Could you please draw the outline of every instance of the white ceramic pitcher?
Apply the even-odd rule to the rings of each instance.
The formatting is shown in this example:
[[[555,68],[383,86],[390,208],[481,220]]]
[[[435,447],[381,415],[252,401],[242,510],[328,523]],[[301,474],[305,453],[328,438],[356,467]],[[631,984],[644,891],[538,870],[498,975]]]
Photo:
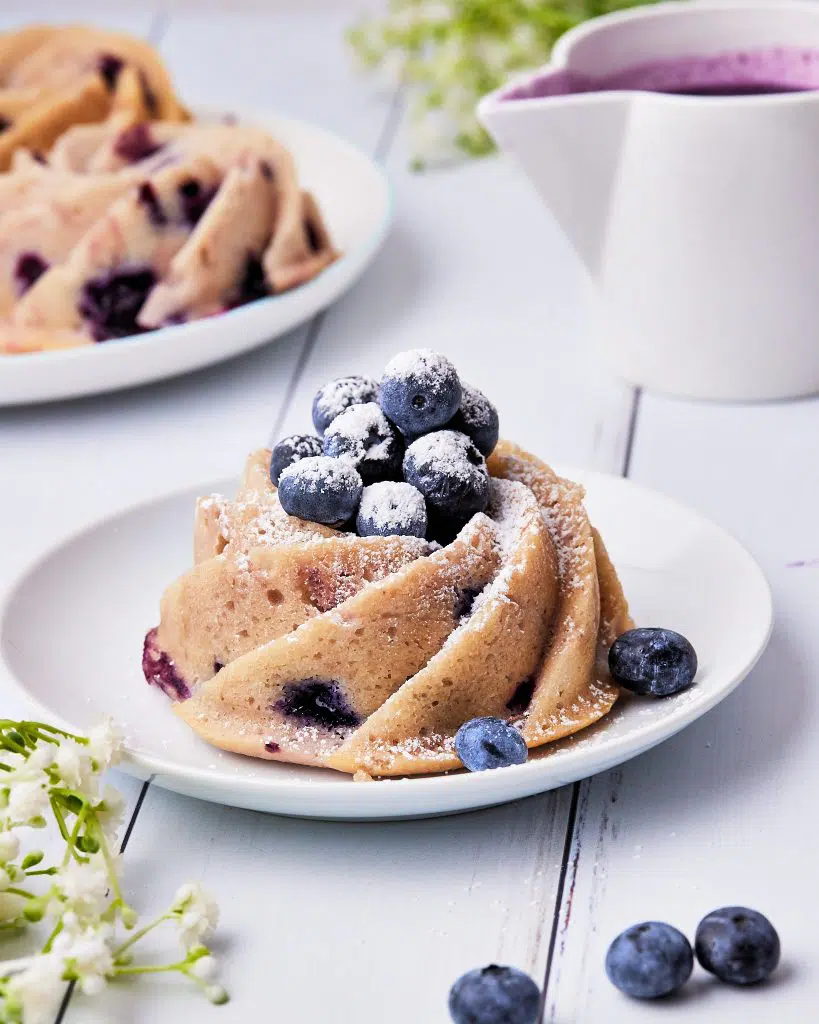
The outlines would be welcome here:
[[[819,3],[703,3],[684,0],[598,18],[571,31],[558,42],[549,66],[483,99],[479,116],[501,148],[516,158],[574,244],[601,289],[604,346],[618,373],[635,384],[690,397],[738,400],[776,399],[819,392]],[[772,95],[698,96],[645,91],[654,88],[719,85],[764,83],[774,75],[783,88],[803,89]]]

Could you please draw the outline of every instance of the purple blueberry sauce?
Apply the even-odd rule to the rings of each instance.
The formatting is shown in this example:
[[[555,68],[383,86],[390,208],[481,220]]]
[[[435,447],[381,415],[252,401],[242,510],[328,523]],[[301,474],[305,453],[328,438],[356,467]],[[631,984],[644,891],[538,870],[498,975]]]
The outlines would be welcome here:
[[[168,224],[168,218],[163,208],[158,195],[154,187],[151,183],[146,181],[140,184],[138,190],[138,199],[141,204],[145,206],[150,222],[157,227],[162,227]]]
[[[533,678],[527,678],[518,685],[506,705],[506,706],[511,713],[517,715],[524,714],[528,709],[531,703],[534,693],[536,683]]]
[[[572,68],[550,72],[517,86],[504,95],[505,100],[540,98],[606,91],[634,90],[697,97],[740,97],[797,93],[819,89],[819,50],[782,46],[743,51],[725,52],[710,56],[692,56],[643,62],[608,75],[588,75]]]
[[[280,745],[274,741],[269,740],[264,743],[264,749],[269,753],[274,754],[280,752]]]
[[[153,628],[147,634],[143,645],[142,667],[145,678],[148,683],[157,687],[173,700],[180,701],[188,699],[191,695],[189,687],[177,671],[173,661],[166,652],[159,649],[156,642],[157,629]]]
[[[298,719],[301,725],[330,729],[340,729],[359,726],[361,719],[348,702],[338,682],[333,680],[324,680],[317,678],[309,678],[286,684],[283,689],[283,696],[273,705],[273,709],[286,717]]]
[[[48,262],[35,252],[29,251],[20,254],[17,260],[14,271],[14,278],[18,295],[23,295],[45,272],[49,266]]]
[[[100,56],[97,65],[98,70],[105,82],[109,90],[113,91],[115,88],[124,63],[122,59],[114,54],[107,53]]]
[[[116,155],[130,163],[134,163],[146,159],[159,151],[163,148],[163,144],[157,142],[152,136],[150,125],[143,123],[137,123],[123,130],[119,135],[114,145],[114,151]]]
[[[184,219],[191,227],[195,226],[205,212],[216,193],[217,189],[213,188],[204,188],[196,178],[191,178],[179,184],[178,191]]]
[[[99,342],[130,335],[143,331],[136,319],[149,293],[156,283],[156,275],[151,267],[122,268],[102,274],[86,282],[82,290],[77,310],[89,325],[94,339]]]

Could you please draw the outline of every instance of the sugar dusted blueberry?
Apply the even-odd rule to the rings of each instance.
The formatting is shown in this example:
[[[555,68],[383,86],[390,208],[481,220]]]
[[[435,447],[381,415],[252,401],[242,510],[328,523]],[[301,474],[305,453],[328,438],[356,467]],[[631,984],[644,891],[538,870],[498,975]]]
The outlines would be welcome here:
[[[489,476],[484,457],[466,435],[452,430],[443,430],[428,434],[415,441],[408,447],[404,458],[403,469],[405,479],[420,490],[429,505],[440,515],[461,521],[475,513],[485,511],[489,500]]]
[[[359,508],[356,525],[359,536],[387,536],[391,535],[425,537],[427,528],[426,505],[422,494],[413,486],[404,482],[382,481],[370,485],[364,488]]]
[[[492,964],[486,967],[470,971],[457,980],[450,990],[448,1007],[453,1024],[535,1024],[539,1017],[540,993],[537,985],[528,975],[516,968]]]
[[[312,405],[312,417],[315,428],[319,434],[323,435],[330,423],[346,409],[351,406],[375,401],[377,394],[377,382],[371,378],[363,376],[348,376],[335,379],[322,386],[314,397]]]
[[[355,515],[360,501],[363,485],[360,475],[350,463],[325,456],[303,458],[284,469],[279,476],[278,495],[282,506],[287,513],[305,520],[332,526],[341,526]]]
[[[625,632],[616,639],[609,652],[609,666],[613,679],[621,686],[637,694],[661,697],[672,695],[690,686],[696,674],[698,665],[696,652],[690,642],[680,634],[668,629],[654,628],[639,628]]]
[[[496,408],[480,390],[462,382],[462,395],[459,409],[448,425],[448,429],[459,431],[469,436],[480,452],[487,457],[491,454],[497,444],[499,433],[499,418]]]
[[[325,431],[323,450],[326,455],[347,460],[358,470],[365,484],[400,476],[404,447],[403,441],[398,431],[389,421],[376,403],[370,402],[350,406],[333,419]]]
[[[779,936],[768,918],[755,910],[737,906],[718,909],[707,915],[698,926],[695,938],[695,949],[697,958],[702,967],[724,982],[742,986],[756,984],[768,978],[778,965],[781,953]]]
[[[299,460],[310,457],[322,455],[322,444],[320,439],[314,436],[298,434],[299,435],[291,435],[280,440],[272,449],[270,465],[270,478],[273,484],[277,486],[282,471]]]
[[[638,999],[653,999],[668,995],[681,987],[689,978],[693,969],[693,954],[687,938],[675,928],[663,922],[645,922],[628,929],[615,938],[608,949],[605,962],[606,973],[612,984],[625,994]]]
[[[387,365],[379,387],[378,401],[385,413],[407,437],[416,437],[444,426],[458,410],[462,395],[462,390],[456,369],[446,357],[429,349],[418,349],[398,354]]]
[[[501,719],[487,716],[473,719],[463,724],[459,729],[455,738],[455,750],[464,765],[469,771],[475,772],[521,764],[527,760],[528,752],[526,744],[519,731]]]

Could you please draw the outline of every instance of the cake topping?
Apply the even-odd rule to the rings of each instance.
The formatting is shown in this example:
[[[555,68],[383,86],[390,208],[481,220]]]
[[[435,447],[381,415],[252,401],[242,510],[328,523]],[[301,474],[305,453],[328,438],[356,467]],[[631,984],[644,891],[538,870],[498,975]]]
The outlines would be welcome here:
[[[462,382],[462,394],[460,407],[448,425],[449,429],[460,431],[468,435],[481,453],[488,458],[497,444],[499,436],[499,418],[496,408],[480,390]]]
[[[361,376],[348,376],[332,380],[319,389],[313,400],[312,409],[312,417],[315,429],[322,436],[332,421],[350,406],[375,401],[377,394],[377,384],[372,378]]]
[[[312,435],[297,435],[285,437],[275,445],[272,451],[269,471],[271,480],[274,485],[278,485],[280,476],[284,469],[302,459],[309,457],[320,456],[322,452],[322,443],[320,439]]]
[[[425,435],[411,444],[406,452],[403,467],[406,480],[418,488],[432,507],[443,516],[463,518],[486,509],[489,499],[489,476],[484,457],[467,436],[452,430],[442,430]]]
[[[381,481],[364,488],[358,513],[356,525],[359,536],[385,536],[396,535],[425,537],[427,530],[427,516],[424,496],[412,485],[403,482]]]
[[[355,466],[365,483],[391,478],[399,474],[404,452],[404,445],[399,433],[374,401],[362,404],[352,405],[335,417],[325,432],[323,449],[325,454],[334,458],[343,458]]]
[[[302,458],[283,470],[279,478],[279,499],[284,510],[290,515],[331,526],[341,526],[354,516],[358,507],[363,487],[362,480],[356,469],[345,461],[324,456]]]
[[[414,437],[443,426],[453,417],[460,405],[462,390],[456,369],[446,357],[429,349],[419,349],[401,353],[393,358],[387,366],[379,388],[379,403],[386,414],[407,436]]]

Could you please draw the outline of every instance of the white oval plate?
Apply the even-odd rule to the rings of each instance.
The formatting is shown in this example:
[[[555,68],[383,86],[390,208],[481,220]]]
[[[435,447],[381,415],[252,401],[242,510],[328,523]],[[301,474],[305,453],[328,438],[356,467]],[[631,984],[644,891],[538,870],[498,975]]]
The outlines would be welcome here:
[[[157,622],[159,598],[164,588],[191,564],[191,519],[195,495],[220,491],[232,494],[235,483],[222,481],[132,507],[90,527],[56,547],[25,573],[0,605],[0,653],[9,677],[42,717],[83,731],[106,714],[113,716],[129,737],[125,770],[171,790],[217,802],[295,816],[341,819],[381,819],[439,815],[501,803],[555,788],[623,762],[678,732],[718,703],[744,678],[765,648],[772,625],[771,595],[761,569],[735,539],[706,519],[663,496],[618,478],[568,470],[566,475],[587,485],[589,514],[602,533],[620,573],[637,623],[671,627],[691,638],[701,660],[696,684],[688,692],[663,700],[623,699],[604,722],[531,758],[526,764],[496,771],[360,783],[335,772],[245,758],[210,748],[171,713],[166,696],[145,684],[140,665],[143,634]]]
[[[293,152],[302,186],[313,192],[319,202],[335,246],[343,252],[340,259],[307,284],[277,296],[262,299],[217,316],[101,344],[60,351],[0,357],[0,406],[27,404],[85,396],[161,380],[219,362],[270,341],[302,323],[332,303],[359,278],[382,245],[392,218],[391,192],[384,173],[367,155],[336,135],[305,122],[283,119],[268,113],[243,112],[239,119],[264,126]],[[203,120],[217,116],[212,111],[198,111]]]

